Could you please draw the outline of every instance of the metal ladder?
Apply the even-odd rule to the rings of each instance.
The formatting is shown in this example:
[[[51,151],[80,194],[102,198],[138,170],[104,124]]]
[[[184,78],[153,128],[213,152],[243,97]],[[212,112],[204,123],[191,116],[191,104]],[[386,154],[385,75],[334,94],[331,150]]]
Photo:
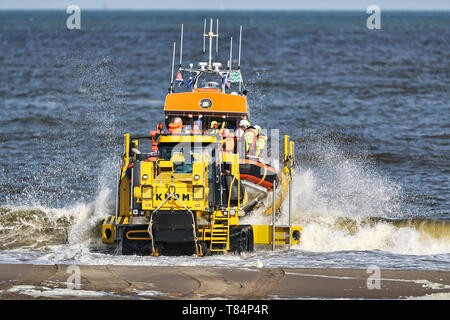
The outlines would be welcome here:
[[[229,250],[229,238],[230,240],[229,231],[229,216],[223,216],[222,212],[216,211],[213,215],[213,219],[211,229],[211,234],[210,251],[225,251]]]
[[[284,169],[287,169],[288,175],[288,207],[289,221],[287,226],[278,225],[278,227],[284,228],[288,228],[289,232],[287,238],[284,234],[276,233],[276,179],[273,183],[273,201],[272,224],[272,251],[274,251],[276,244],[288,244],[288,250],[292,249],[291,248],[292,220],[292,171],[294,164],[294,142],[290,141],[290,136],[286,135],[284,137]]]

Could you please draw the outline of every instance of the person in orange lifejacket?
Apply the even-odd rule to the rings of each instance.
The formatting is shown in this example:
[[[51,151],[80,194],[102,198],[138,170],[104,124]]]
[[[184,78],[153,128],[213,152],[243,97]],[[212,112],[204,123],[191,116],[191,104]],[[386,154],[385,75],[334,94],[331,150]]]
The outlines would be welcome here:
[[[244,133],[245,147],[245,151],[247,156],[255,156],[256,154],[256,142],[258,134],[258,130],[253,127],[251,125],[245,129]]]
[[[177,134],[182,133],[183,125],[182,120],[180,117],[176,117],[173,121],[173,122],[169,124],[169,132],[172,134]]]
[[[150,134],[152,141],[152,151],[157,151],[159,150],[157,140],[158,136],[165,133],[163,129],[164,129],[164,125],[161,123],[159,123],[156,128],[156,129],[150,132]]]
[[[234,132],[228,129],[224,129],[223,131],[223,135],[224,141],[223,150],[228,154],[232,154],[234,151],[235,141],[235,137]]]
[[[267,136],[266,136],[261,132],[261,128],[257,125],[255,127],[258,131],[258,136],[256,142],[256,157],[260,158],[261,157],[264,155],[264,151],[267,143]]]

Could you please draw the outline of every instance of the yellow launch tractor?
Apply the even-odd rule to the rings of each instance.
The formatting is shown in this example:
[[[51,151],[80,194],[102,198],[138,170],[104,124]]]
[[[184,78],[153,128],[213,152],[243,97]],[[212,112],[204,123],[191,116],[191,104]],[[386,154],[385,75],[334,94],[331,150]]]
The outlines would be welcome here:
[[[290,217],[288,226],[275,226],[275,216],[282,203],[289,194],[294,158],[294,143],[285,135],[283,168],[280,173],[271,165],[256,157],[249,156],[241,147],[245,145],[238,123],[243,119],[249,119],[246,90],[241,91],[243,84],[240,68],[233,70],[229,61],[227,70],[221,70],[219,63],[211,64],[211,46],[213,34],[211,20],[211,32],[204,35],[210,37],[210,63],[199,63],[199,69],[181,67],[181,54],[178,73],[185,72],[195,74],[187,91],[175,93],[173,83],[173,60],[172,65],[172,81],[164,106],[166,125],[181,120],[180,130],[175,132],[160,132],[154,135],[136,136],[124,135],[124,148],[117,177],[116,209],[114,215],[105,218],[102,227],[102,241],[107,244],[121,246],[121,254],[154,255],[185,255],[196,254],[200,256],[218,252],[252,252],[257,245],[290,245],[299,243],[301,226],[292,226]],[[273,225],[252,225],[239,223],[243,217],[254,214],[256,210],[262,215],[273,214]],[[225,78],[234,73],[240,92],[230,91]],[[272,194],[272,205],[267,205],[267,196]],[[222,82],[221,89],[218,83],[210,80],[216,79]],[[275,197],[277,185],[281,196]],[[201,83],[203,76],[208,81]],[[289,213],[291,206],[291,201],[289,196]]]

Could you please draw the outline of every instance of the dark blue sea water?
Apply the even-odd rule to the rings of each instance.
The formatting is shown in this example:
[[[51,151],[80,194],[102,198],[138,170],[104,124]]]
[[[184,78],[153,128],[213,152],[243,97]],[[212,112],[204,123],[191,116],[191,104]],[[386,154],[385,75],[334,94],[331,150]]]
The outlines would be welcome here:
[[[247,87],[252,120],[264,128],[280,130],[280,135],[289,134],[296,143],[297,170],[295,182],[295,222],[304,225],[302,245],[291,254],[252,256],[245,259],[265,259],[264,263],[344,267],[362,266],[369,260],[388,267],[435,268],[450,269],[450,184],[450,131],[449,110],[450,12],[382,12],[382,30],[367,30],[365,12],[246,12],[81,11],[81,30],[66,30],[67,14],[63,11],[0,11],[0,242],[4,261],[34,261],[45,252],[53,252],[42,261],[76,260],[93,263],[116,258],[98,252],[98,225],[102,218],[113,211],[114,170],[122,147],[122,133],[146,134],[163,119],[162,108],[169,84],[173,41],[179,41],[180,25],[184,24],[184,63],[206,61],[202,48],[203,18],[220,18],[220,51],[214,58],[224,64],[228,58],[229,38],[233,35],[236,64],[239,26],[243,25],[242,70]],[[233,256],[231,263],[238,264],[245,260]]]

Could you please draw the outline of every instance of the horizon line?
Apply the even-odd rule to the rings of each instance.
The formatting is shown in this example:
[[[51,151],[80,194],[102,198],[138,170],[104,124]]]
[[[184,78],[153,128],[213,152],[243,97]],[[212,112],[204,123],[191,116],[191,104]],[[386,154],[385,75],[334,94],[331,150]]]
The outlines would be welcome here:
[[[288,8],[258,8],[254,9],[248,8],[244,9],[232,8],[227,9],[215,8],[198,9],[186,8],[177,9],[171,8],[86,8],[84,9],[80,6],[81,9],[87,11],[217,11],[221,12],[226,11],[277,11],[281,12],[286,11],[326,11],[355,12],[366,12],[365,8],[357,9],[326,8],[294,8],[296,9]],[[392,12],[428,12],[433,11],[446,12],[450,11],[450,8],[446,9],[440,9],[436,8],[428,9],[384,9],[380,8],[385,12],[387,11]],[[25,11],[29,10],[50,11],[65,10],[65,7],[57,8],[36,8],[32,7],[28,8],[1,8],[0,6],[0,11]]]

